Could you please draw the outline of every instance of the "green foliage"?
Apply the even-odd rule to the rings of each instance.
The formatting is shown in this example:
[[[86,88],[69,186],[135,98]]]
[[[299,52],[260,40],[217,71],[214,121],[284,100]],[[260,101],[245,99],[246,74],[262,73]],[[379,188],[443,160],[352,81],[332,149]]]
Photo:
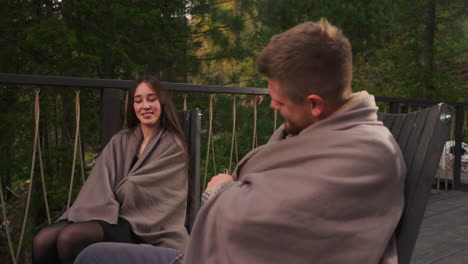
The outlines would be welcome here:
[[[466,22],[468,18],[457,15],[460,9],[451,9],[456,2],[460,5],[462,1],[440,2],[436,6],[434,20],[436,27],[432,54],[434,58],[433,65],[427,65],[424,58],[428,55],[423,52],[428,41],[425,31],[428,23],[419,19],[426,15],[424,11],[430,1],[418,1],[416,4],[402,1],[392,7],[391,12],[392,16],[388,18],[388,27],[384,28],[382,41],[385,45],[369,49],[364,52],[355,53],[355,61],[354,88],[368,90],[378,95],[412,98],[427,98],[436,100],[457,101],[467,101],[467,94],[457,73],[457,69],[461,69],[463,63],[466,63],[466,56],[459,56],[468,52],[467,35],[463,33],[461,25]]]

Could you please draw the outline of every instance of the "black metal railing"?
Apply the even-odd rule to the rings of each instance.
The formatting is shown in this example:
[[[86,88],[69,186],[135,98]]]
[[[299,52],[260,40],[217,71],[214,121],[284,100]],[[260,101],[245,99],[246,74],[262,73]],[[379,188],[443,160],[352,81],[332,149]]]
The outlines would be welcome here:
[[[129,88],[135,85],[135,81],[127,80],[101,79],[49,76],[14,74],[0,73],[0,84],[30,85],[33,86],[62,86],[65,88],[92,88],[101,89],[101,113],[100,113],[102,125],[101,138],[101,144],[105,145],[112,136],[121,128],[120,105],[120,90]],[[264,88],[238,87],[213,85],[188,84],[184,83],[168,83],[164,83],[166,88],[172,91],[183,92],[218,93],[227,94],[262,95],[267,95],[268,91]],[[452,102],[444,102],[455,108],[455,124],[454,135],[455,139],[454,154],[454,185],[460,187],[461,185],[460,177],[461,171],[462,140],[464,125],[464,120],[465,110],[468,109],[468,103]],[[376,101],[387,104],[390,113],[404,113],[408,111],[410,106],[416,106],[427,107],[439,103],[440,101],[431,100],[399,98],[376,96]]]

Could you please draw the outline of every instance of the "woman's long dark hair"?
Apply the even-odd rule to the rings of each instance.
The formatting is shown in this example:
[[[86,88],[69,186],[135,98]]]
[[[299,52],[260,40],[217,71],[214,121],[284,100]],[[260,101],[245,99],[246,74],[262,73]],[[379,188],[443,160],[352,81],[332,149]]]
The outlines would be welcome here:
[[[184,134],[179,124],[176,112],[175,107],[170,94],[167,90],[156,77],[152,76],[143,76],[138,79],[135,86],[130,89],[128,98],[127,117],[127,126],[132,132],[140,123],[140,122],[136,115],[133,105],[134,101],[134,95],[136,88],[140,84],[144,82],[150,86],[155,92],[160,102],[161,107],[160,126],[170,132],[174,133],[183,145],[182,148],[187,157],[187,148]]]

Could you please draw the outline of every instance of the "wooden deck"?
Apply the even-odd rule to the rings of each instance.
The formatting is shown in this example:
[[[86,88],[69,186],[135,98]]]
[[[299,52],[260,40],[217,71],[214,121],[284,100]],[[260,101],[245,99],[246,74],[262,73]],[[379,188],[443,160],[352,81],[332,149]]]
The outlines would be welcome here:
[[[427,207],[413,255],[411,261],[412,264],[449,264],[468,263],[468,192],[458,191],[439,192],[433,191]]]

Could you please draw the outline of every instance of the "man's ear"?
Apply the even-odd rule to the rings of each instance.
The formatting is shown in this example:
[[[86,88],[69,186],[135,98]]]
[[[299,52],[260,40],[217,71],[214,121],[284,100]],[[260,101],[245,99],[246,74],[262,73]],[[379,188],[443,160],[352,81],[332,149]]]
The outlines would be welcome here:
[[[316,118],[320,118],[324,113],[325,107],[325,103],[323,99],[318,95],[314,94],[311,94],[306,97],[307,103],[311,107],[310,109],[312,116]]]

